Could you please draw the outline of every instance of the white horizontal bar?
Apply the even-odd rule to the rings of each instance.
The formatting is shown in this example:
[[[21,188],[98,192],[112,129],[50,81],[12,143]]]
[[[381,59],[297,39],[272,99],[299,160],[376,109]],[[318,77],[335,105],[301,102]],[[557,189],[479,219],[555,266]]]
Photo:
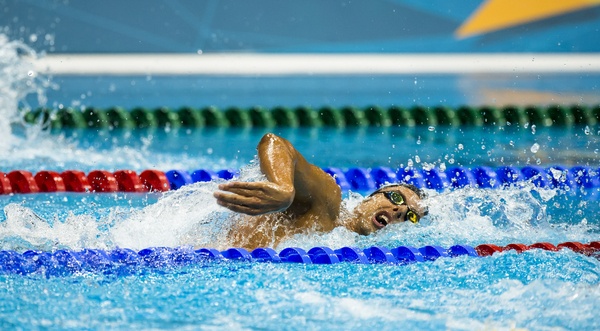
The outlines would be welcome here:
[[[48,55],[34,61],[35,68],[39,73],[57,75],[298,75],[403,74],[442,74],[545,73],[579,73],[600,72],[600,53],[558,54],[410,54],[403,55],[391,54],[268,54],[228,53],[226,54],[64,54]]]

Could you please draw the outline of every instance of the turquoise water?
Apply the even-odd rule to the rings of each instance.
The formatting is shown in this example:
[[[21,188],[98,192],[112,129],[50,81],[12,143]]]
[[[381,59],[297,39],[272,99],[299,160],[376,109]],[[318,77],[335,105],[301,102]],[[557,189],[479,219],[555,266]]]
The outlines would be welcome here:
[[[597,260],[568,252],[551,253],[537,250],[521,254],[507,253],[480,259],[468,258],[440,259],[435,262],[404,266],[343,264],[337,265],[285,265],[241,263],[192,267],[175,271],[155,272],[138,276],[116,278],[91,275],[57,278],[1,276],[2,318],[0,325],[3,329],[163,329],[201,330],[230,329],[338,330],[378,328],[384,330],[506,330],[520,328],[536,330],[593,330],[599,327],[597,316],[599,290]]]
[[[483,258],[461,257],[407,265],[305,265],[241,263],[210,263],[171,269],[149,269],[139,275],[119,276],[88,273],[59,277],[0,275],[0,326],[5,329],[346,329],[469,330],[506,330],[517,328],[536,330],[597,329],[600,323],[595,313],[599,307],[600,260],[569,251],[551,252],[534,250],[519,254],[509,252]],[[215,238],[204,232],[208,227],[226,227],[227,213],[217,209],[210,194],[213,184],[196,184],[163,197],[157,194],[47,194],[0,196],[5,215],[0,215],[0,236],[3,249],[40,250],[129,247],[137,249],[153,246],[205,245]],[[491,190],[469,188],[430,194],[430,215],[417,226],[406,224],[389,227],[372,236],[362,237],[340,229],[328,234],[304,234],[288,240],[279,247],[354,246],[443,245],[492,243],[496,244],[598,240],[600,204],[594,190],[567,192],[526,186]],[[508,131],[493,128],[459,129],[421,127],[359,130],[299,129],[277,130],[291,141],[313,162],[321,166],[405,166],[410,159],[417,168],[429,165],[522,165],[540,162],[541,166],[581,164],[596,165],[593,150],[597,134],[585,134],[585,127],[566,130],[542,129],[532,133],[531,128]],[[131,132],[79,131],[55,133],[15,143],[22,151],[12,150],[17,157],[4,159],[2,170],[22,169],[39,170],[150,168],[215,169],[244,167],[252,161],[255,145],[264,130],[223,130],[135,131]],[[345,202],[351,206],[359,197],[345,194]],[[531,145],[537,142],[541,150],[532,154]]]
[[[124,276],[84,273],[61,277],[0,274],[0,329],[31,330],[128,329],[161,329],[204,330],[227,329],[303,330],[307,329],[456,330],[599,330],[600,260],[566,250],[555,252],[532,250],[520,254],[509,252],[482,258],[457,257],[407,265],[304,265],[243,263],[206,263],[185,267],[142,270],[139,274]],[[228,212],[217,207],[212,196],[216,183],[197,183],[166,194],[77,194],[71,193],[0,196],[0,248],[18,251],[125,247],[138,250],[154,246],[228,246],[223,238],[228,226],[234,226]],[[468,188],[429,193],[430,214],[419,224],[394,224],[366,238],[339,228],[328,234],[305,233],[284,241],[277,250],[287,247],[400,246],[496,244],[575,241],[586,242],[600,239],[600,206],[598,188],[565,192],[555,189],[542,189],[527,183],[502,189]],[[273,129],[291,141],[312,162],[323,167],[404,167],[410,165],[419,168],[462,166],[584,165],[597,169],[600,165],[598,154],[599,127],[556,129],[511,126],[500,128],[455,128],[439,127],[339,129]],[[9,97],[0,98],[0,171],[23,169],[35,172],[40,170],[147,169],[242,169],[243,180],[260,178],[253,162],[255,146],[265,129],[228,129],[120,131],[42,131],[37,127],[24,127],[14,119],[20,98],[36,89],[24,88]],[[366,192],[345,193],[345,207],[351,209]]]

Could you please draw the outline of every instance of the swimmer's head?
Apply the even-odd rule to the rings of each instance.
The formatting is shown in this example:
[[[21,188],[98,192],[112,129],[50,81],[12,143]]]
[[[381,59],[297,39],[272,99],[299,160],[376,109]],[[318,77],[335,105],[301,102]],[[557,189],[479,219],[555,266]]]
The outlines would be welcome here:
[[[422,203],[426,196],[425,192],[413,185],[401,183],[383,186],[371,194],[360,203],[354,210],[353,224],[348,225],[355,231],[361,234],[366,235],[383,228],[390,224],[405,222],[418,223],[420,219],[428,214],[427,207]]]

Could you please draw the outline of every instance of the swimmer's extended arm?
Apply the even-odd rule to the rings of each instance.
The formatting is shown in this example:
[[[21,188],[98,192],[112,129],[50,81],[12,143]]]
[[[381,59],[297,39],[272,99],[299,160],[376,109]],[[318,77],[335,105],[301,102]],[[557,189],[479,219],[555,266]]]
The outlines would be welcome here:
[[[219,189],[226,192],[214,192],[218,204],[228,208],[233,211],[251,215],[259,215],[268,213],[285,211],[292,216],[299,216],[309,212],[332,219],[332,220],[338,217],[341,200],[341,192],[334,179],[318,167],[307,162],[305,158],[296,150],[290,142],[274,134],[269,133],[264,135],[257,147],[261,170],[268,180],[261,182],[231,182],[219,185]]]

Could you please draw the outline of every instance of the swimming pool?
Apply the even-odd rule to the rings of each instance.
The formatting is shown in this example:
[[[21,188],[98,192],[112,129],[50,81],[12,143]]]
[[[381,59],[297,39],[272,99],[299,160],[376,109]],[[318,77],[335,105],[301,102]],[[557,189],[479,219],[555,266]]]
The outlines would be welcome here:
[[[218,263],[208,262],[176,267],[145,268],[130,275],[90,272],[45,277],[42,272],[28,275],[0,274],[0,325],[2,329],[318,329],[512,330],[599,329],[596,312],[600,306],[600,263],[597,258],[564,250],[553,252],[536,249],[517,254],[514,250],[481,258],[462,256],[406,265],[345,263],[324,265],[258,263],[239,261]],[[585,166],[598,169],[598,126],[548,127],[516,126],[453,127],[441,126],[336,128],[230,128],[118,130],[58,130],[50,132],[22,126],[14,120],[2,130],[0,171],[80,170],[157,169],[243,169],[245,178],[256,178],[256,167],[251,166],[255,144],[269,130],[288,138],[312,162],[322,167],[415,167],[419,169],[488,166]],[[99,194],[53,193],[1,195],[0,236],[3,250],[80,250],[86,248],[113,249],[118,246],[140,250],[147,247],[219,244],[222,227],[227,225],[227,212],[217,208],[211,195],[216,183],[196,183],[166,194],[112,193]],[[569,191],[523,183],[500,189],[463,188],[431,191],[430,214],[420,225],[402,224],[388,227],[374,235],[363,238],[340,228],[329,234],[302,234],[281,244],[278,250],[284,247],[401,246],[497,244],[576,241],[587,242],[599,240],[599,215],[598,188]],[[361,191],[344,195],[349,208],[366,192]],[[9,111],[15,114],[17,93]]]

